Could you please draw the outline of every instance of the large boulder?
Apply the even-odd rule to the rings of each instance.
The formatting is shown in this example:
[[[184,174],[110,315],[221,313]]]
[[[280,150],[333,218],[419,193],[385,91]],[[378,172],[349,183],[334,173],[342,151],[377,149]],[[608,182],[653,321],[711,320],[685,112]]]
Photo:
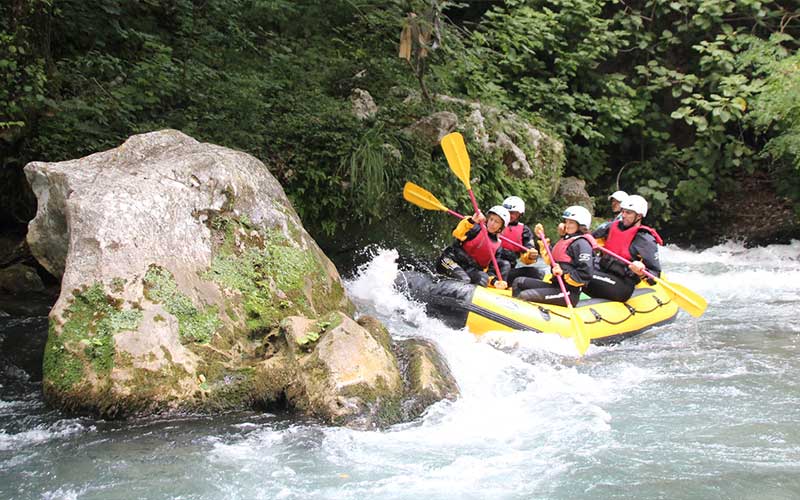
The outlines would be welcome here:
[[[592,198],[588,193],[586,189],[586,181],[575,177],[567,177],[562,179],[559,184],[558,191],[559,196],[563,199],[565,205],[580,205],[587,209],[590,213],[594,213],[594,203]]]
[[[32,253],[47,270],[62,279],[61,293],[50,314],[50,329],[44,355],[43,386],[47,400],[65,409],[83,410],[108,417],[178,410],[216,411],[284,403],[329,422],[368,429],[418,415],[425,408],[415,407],[415,413],[396,411],[404,398],[421,398],[406,389],[386,331],[375,319],[363,327],[351,319],[355,309],[345,294],[338,272],[305,230],[283,191],[262,163],[247,154],[197,141],[175,130],[133,136],[118,148],[81,159],[56,163],[32,162],[25,171],[39,202],[37,216],[30,222],[28,242]]]
[[[374,381],[383,377],[386,389],[397,392],[397,377],[383,372],[394,358],[390,351],[340,345],[340,339],[353,335],[353,306],[345,295],[338,272],[305,230],[278,182],[260,161],[244,153],[197,141],[175,130],[166,130],[132,137],[118,148],[76,160],[54,163],[32,162],[24,169],[39,203],[36,217],[30,222],[28,242],[32,253],[49,272],[62,279],[61,293],[50,314],[50,331],[44,357],[43,389],[47,400],[59,406],[112,417],[157,411],[231,409],[286,399],[289,386],[345,387],[338,378],[318,379],[303,371],[321,365],[333,372],[341,367],[346,354],[358,349],[376,371],[361,378]],[[294,316],[316,325],[328,318],[341,318],[341,331],[328,332],[304,361],[286,339],[281,321]],[[296,397],[297,406],[337,422],[334,410],[318,410],[307,397],[308,404]],[[400,395],[382,395],[380,401],[397,400]],[[373,414],[379,410],[361,405]]]

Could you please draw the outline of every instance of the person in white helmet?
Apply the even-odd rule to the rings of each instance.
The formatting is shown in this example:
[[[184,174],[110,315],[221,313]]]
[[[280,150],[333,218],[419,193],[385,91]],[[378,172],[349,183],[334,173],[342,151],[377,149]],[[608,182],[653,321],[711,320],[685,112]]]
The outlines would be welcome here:
[[[525,203],[519,196],[508,196],[501,205],[509,211],[510,221],[504,229],[501,236],[505,239],[501,239],[501,248],[498,258],[508,262],[510,269],[508,275],[504,274],[505,281],[510,284],[518,277],[524,276],[526,277],[541,278],[542,274],[539,269],[529,266],[535,263],[538,258],[539,254],[535,247],[536,239],[531,229],[519,220],[525,211]],[[528,251],[521,251],[520,246],[527,247]],[[518,258],[522,266],[516,267]],[[517,243],[515,245],[509,242]]]
[[[617,190],[608,197],[611,207],[614,218],[618,219],[621,214],[621,203],[625,201],[629,196],[626,192],[621,190]]]
[[[660,276],[661,268],[658,252],[658,246],[663,244],[663,240],[655,230],[642,224],[642,219],[647,215],[648,205],[645,199],[638,195],[631,195],[621,203],[621,219],[612,223],[607,228],[594,232],[596,237],[605,239],[605,248],[631,261],[631,265],[626,265],[617,259],[603,254],[596,263],[595,271],[585,291],[589,296],[624,302],[630,298],[636,285],[644,278],[643,272],[646,267],[653,275]]]
[[[597,240],[598,236],[598,232],[605,229],[612,223],[621,219],[621,203],[627,199],[629,195],[624,191],[618,190],[607,197],[610,202],[612,214],[612,219],[606,221],[596,228],[592,234]]]
[[[472,216],[462,219],[452,233],[455,238],[454,243],[447,247],[438,258],[436,264],[437,272],[458,280],[484,286],[493,286],[500,289],[507,289],[507,282],[497,279],[492,261],[492,255],[496,258],[501,247],[498,236],[511,219],[508,210],[501,205],[495,205],[488,212],[488,218],[479,212]],[[506,261],[497,260],[501,275],[505,275],[511,267]],[[480,222],[485,222],[486,232],[481,228]]]
[[[586,208],[579,206],[570,206],[564,212],[562,216],[564,220],[564,234],[552,248],[552,254],[554,262],[549,262],[553,276],[562,276],[568,294],[572,305],[577,304],[582,289],[592,276],[593,272],[593,250],[595,245],[594,240],[589,232],[589,227],[591,223],[591,215]],[[539,279],[522,277],[516,279],[512,285],[512,295],[521,299],[535,302],[566,306],[566,300],[555,278],[550,283]],[[535,233],[542,232],[541,224],[536,224]],[[540,253],[546,256],[543,248]],[[547,258],[543,257],[547,263]]]

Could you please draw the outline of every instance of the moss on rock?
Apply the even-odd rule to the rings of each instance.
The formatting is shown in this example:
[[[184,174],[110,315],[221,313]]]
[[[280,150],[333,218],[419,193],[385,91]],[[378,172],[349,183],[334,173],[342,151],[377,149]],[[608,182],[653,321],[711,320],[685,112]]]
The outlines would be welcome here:
[[[114,366],[115,355],[114,336],[117,332],[137,329],[142,318],[142,312],[137,309],[123,309],[121,301],[105,293],[102,283],[95,283],[91,287],[74,291],[72,301],[62,314],[61,320],[51,319],[47,345],[46,345],[43,365],[45,385],[62,393],[71,391],[86,375],[85,369],[90,366],[98,377],[108,375]]]
[[[151,265],[144,278],[144,296],[153,302],[162,304],[165,310],[177,318],[179,322],[179,334],[182,342],[195,342],[208,343],[214,334],[222,325],[218,315],[217,307],[209,306],[200,309],[195,306],[189,297],[180,291],[174,278],[170,272],[159,266]]]
[[[280,320],[286,316],[299,314],[311,317],[317,317],[340,308],[344,295],[344,289],[338,281],[331,281],[314,252],[300,248],[278,231],[265,231],[252,228],[249,221],[227,215],[220,215],[210,221],[209,226],[216,234],[215,256],[209,270],[201,276],[224,287],[241,293],[246,326],[249,331],[268,331],[278,326]]]

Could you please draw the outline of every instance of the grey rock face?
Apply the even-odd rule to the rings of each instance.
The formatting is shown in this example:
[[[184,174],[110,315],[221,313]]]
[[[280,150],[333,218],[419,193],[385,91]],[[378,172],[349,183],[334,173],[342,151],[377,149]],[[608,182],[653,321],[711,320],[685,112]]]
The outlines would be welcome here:
[[[585,186],[585,181],[574,177],[567,177],[562,179],[559,185],[559,194],[564,200],[566,205],[579,205],[585,207],[592,213],[594,212],[593,200],[589,195]]]
[[[353,106],[353,114],[360,120],[366,120],[372,118],[378,112],[378,108],[371,95],[367,91],[360,89],[353,89],[350,96],[350,99]]]
[[[458,123],[458,118],[454,113],[447,111],[443,111],[434,113],[417,121],[409,127],[409,131],[413,134],[419,137],[426,143],[433,147],[439,144],[442,138],[449,133],[454,131]]]
[[[335,268],[303,228],[281,187],[260,161],[244,153],[197,141],[175,130],[168,130],[133,136],[118,148],[76,160],[54,163],[33,162],[24,169],[39,202],[37,215],[29,224],[28,242],[32,253],[47,270],[62,279],[61,293],[50,315],[52,332],[45,353],[44,387],[46,396],[61,405],[111,415],[139,410],[240,405],[231,392],[246,393],[247,377],[238,376],[256,347],[249,337],[278,323],[284,309],[313,316],[335,310],[352,311]],[[231,379],[242,385],[233,392]]]

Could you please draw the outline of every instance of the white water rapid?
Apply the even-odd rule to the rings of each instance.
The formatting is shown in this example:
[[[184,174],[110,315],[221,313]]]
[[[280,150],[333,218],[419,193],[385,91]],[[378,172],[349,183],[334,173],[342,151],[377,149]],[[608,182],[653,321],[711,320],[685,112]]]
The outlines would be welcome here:
[[[394,250],[379,250],[346,286],[360,313],[380,317],[396,339],[417,336],[432,340],[442,351],[462,391],[459,400],[435,404],[420,419],[381,431],[357,431],[259,414],[142,422],[111,422],[69,418],[44,408],[36,385],[20,383],[21,389],[0,393],[0,498],[91,499],[165,498],[180,499],[423,499],[609,499],[800,499],[800,314],[800,242],[750,249],[731,243],[696,252],[669,247],[661,251],[667,277],[703,295],[710,302],[706,314],[697,320],[682,311],[675,321],[614,346],[592,348],[579,361],[571,341],[557,336],[526,333],[490,333],[478,339],[467,332],[454,330],[427,316],[423,307],[396,292],[392,285],[398,270]]]

